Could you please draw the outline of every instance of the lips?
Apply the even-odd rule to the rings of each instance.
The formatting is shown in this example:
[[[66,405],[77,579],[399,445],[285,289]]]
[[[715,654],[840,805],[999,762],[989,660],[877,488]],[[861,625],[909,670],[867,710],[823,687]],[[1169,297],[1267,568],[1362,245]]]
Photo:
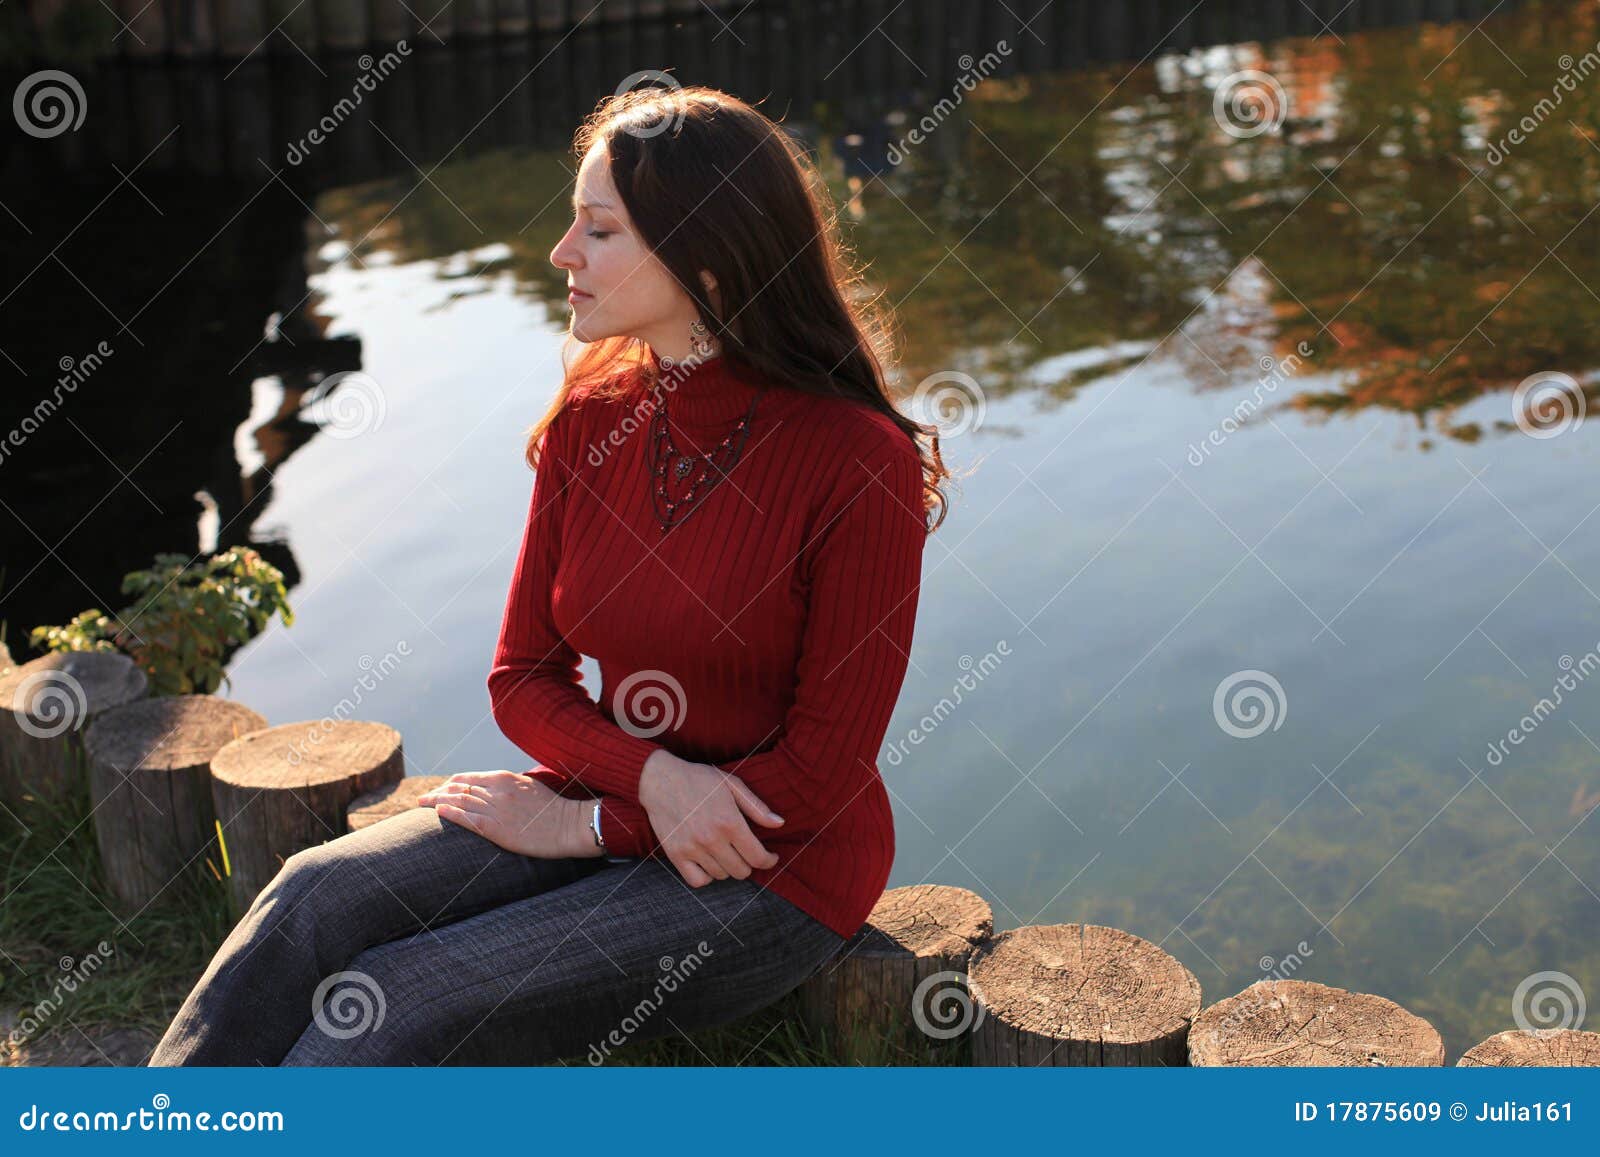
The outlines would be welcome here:
[[[573,286],[569,286],[569,301],[574,300],[589,299],[594,296]]]

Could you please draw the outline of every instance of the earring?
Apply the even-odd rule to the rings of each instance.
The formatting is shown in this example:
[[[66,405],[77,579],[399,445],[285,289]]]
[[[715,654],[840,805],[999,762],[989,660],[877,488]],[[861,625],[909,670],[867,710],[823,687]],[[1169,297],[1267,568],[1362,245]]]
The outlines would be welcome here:
[[[713,356],[716,351],[716,347],[707,327],[701,319],[697,318],[690,323],[691,346],[695,354],[703,359]]]

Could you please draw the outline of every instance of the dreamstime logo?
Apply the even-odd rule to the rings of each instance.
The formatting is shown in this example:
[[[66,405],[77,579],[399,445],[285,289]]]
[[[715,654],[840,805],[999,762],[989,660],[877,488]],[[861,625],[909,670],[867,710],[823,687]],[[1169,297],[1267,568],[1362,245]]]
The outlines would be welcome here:
[[[1297,373],[1306,359],[1314,355],[1315,351],[1308,342],[1300,341],[1295,352],[1280,360],[1267,355],[1260,358],[1259,365],[1263,375],[1249,396],[1236,403],[1232,412],[1198,444],[1191,443],[1188,448],[1187,460],[1192,466],[1199,467],[1207,460],[1212,447],[1218,447],[1261,407],[1263,394],[1275,391],[1279,385]]]
[[[680,960],[675,961],[670,955],[661,956],[657,964],[663,975],[656,980],[649,994],[641,998],[619,1025],[611,1030],[600,1044],[592,1044],[587,1053],[590,1065],[597,1066],[603,1063],[613,1049],[626,1043],[665,1002],[664,994],[674,993],[702,964],[705,957],[714,954],[714,950],[703,940]]]
[[[379,382],[362,371],[343,371],[323,378],[303,404],[302,411],[313,411],[312,418],[322,432],[339,439],[350,439],[378,429],[386,416],[386,400]]]
[[[641,94],[641,107],[648,109],[661,108],[663,114],[653,120],[625,116],[620,123],[624,131],[637,138],[646,139],[656,136],[670,129],[676,132],[684,119],[684,110],[680,102],[670,101],[649,102],[646,98],[650,88],[672,92],[681,91],[682,85],[675,77],[658,70],[643,70],[627,76],[615,91],[614,96],[619,98],[632,93],[642,84],[648,84]],[[673,110],[673,115],[667,115],[667,109]]]
[[[1566,373],[1547,371],[1528,376],[1514,390],[1512,400],[1513,414],[1517,427],[1530,436],[1539,439],[1551,438],[1580,427],[1585,417],[1586,396],[1578,382]]]
[[[24,678],[15,690],[13,698],[13,714],[20,728],[29,735],[41,739],[53,739],[69,731],[78,729],[86,719],[88,711],[87,696],[82,684],[69,672],[56,668],[30,674]]]
[[[14,93],[13,106],[14,116],[20,128],[27,134],[36,138],[49,139],[68,131],[77,131],[86,117],[86,99],[83,88],[73,76],[58,70],[43,70],[29,75],[18,86]]]
[[[1498,166],[1507,158],[1512,146],[1524,143],[1563,102],[1565,94],[1574,93],[1578,86],[1600,67],[1600,42],[1594,47],[1576,60],[1569,54],[1563,54],[1556,63],[1564,71],[1551,88],[1551,97],[1542,97],[1534,106],[1532,115],[1525,115],[1497,142],[1490,142],[1485,156],[1491,166]]]
[[[950,96],[942,97],[904,137],[890,145],[885,157],[891,165],[899,165],[906,157],[911,147],[923,143],[964,100],[965,94],[973,91],[999,67],[1002,58],[1010,56],[1012,49],[1008,41],[1003,39],[996,42],[995,48],[976,60],[969,54],[963,54],[957,61],[962,73],[952,87]]]
[[[25,1013],[22,1019],[11,1031],[8,1038],[12,1048],[22,1045],[65,1004],[66,996],[72,994],[99,969],[107,957],[114,955],[115,947],[107,941],[101,940],[96,946],[97,951],[90,951],[80,960],[76,961],[70,956],[61,956],[58,966],[63,975],[56,980],[49,995]]]
[[[1566,701],[1562,691],[1574,692],[1580,683],[1600,667],[1600,642],[1576,661],[1569,655],[1562,655],[1556,663],[1563,673],[1552,688],[1551,696],[1541,697],[1525,715],[1507,733],[1505,738],[1489,744],[1486,755],[1487,762],[1492,766],[1500,766],[1509,754],[1508,746],[1519,746],[1551,715]]]
[[[918,1029],[928,1037],[940,1040],[949,1040],[975,1030],[981,1022],[984,1014],[981,990],[965,972],[946,970],[930,974],[917,985],[912,998],[912,1017]]]
[[[373,691],[397,670],[402,660],[412,654],[408,641],[403,639],[379,660],[375,660],[369,655],[363,654],[356,663],[363,673],[357,677],[350,694],[342,698],[329,714],[307,727],[305,734],[290,747],[286,760],[290,766],[297,766],[305,759],[304,748],[318,745],[341,722],[351,718],[364,701],[364,693]]]
[[[1267,990],[1256,986],[1261,982],[1254,982],[1239,995],[1237,1002],[1224,1019],[1220,1027],[1223,1032],[1233,1031],[1273,1004],[1266,997]],[[1308,943],[1303,940],[1296,945],[1296,950],[1276,959],[1270,955],[1263,955],[1258,962],[1258,966],[1265,975],[1262,980],[1281,980],[1291,977],[1314,951]]]
[[[940,438],[951,438],[980,428],[986,414],[986,397],[980,385],[971,375],[955,370],[943,370],[924,378],[914,390],[910,402],[911,411],[921,420],[936,425]]]
[[[306,159],[312,146],[322,144],[362,103],[365,95],[374,92],[378,84],[394,72],[411,51],[407,41],[403,39],[396,42],[395,50],[388,52],[375,61],[370,53],[361,55],[356,62],[362,73],[357,79],[350,96],[342,97],[327,114],[299,140],[290,143],[286,156],[287,164],[297,166]]]
[[[0,443],[0,462],[4,461],[12,449],[19,448],[61,408],[64,394],[72,394],[115,352],[108,342],[102,340],[90,352],[76,359],[69,355],[62,356],[57,364],[61,374],[50,395],[39,398],[30,412],[23,417],[17,427],[13,428]]]
[[[1213,712],[1216,722],[1223,731],[1236,738],[1254,738],[1269,729],[1276,731],[1282,726],[1287,714],[1287,701],[1283,687],[1273,675],[1262,670],[1246,669],[1229,675],[1217,685],[1213,699]]]
[[[1222,80],[1214,95],[1213,114],[1218,125],[1226,134],[1239,139],[1248,139],[1280,128],[1287,113],[1287,97],[1280,83],[1270,74],[1256,70],[1241,70],[1231,74]]]
[[[642,390],[634,404],[617,424],[600,440],[600,444],[591,444],[585,456],[590,465],[597,468],[605,462],[612,450],[620,446],[642,427],[648,424],[655,411],[655,407],[661,405],[660,394],[674,392],[696,367],[708,359],[692,354],[680,361],[664,355],[659,358],[662,372],[651,390]]]
[[[1576,979],[1561,971],[1541,971],[1528,976],[1517,985],[1512,998],[1512,1011],[1515,1022],[1522,1031],[1581,1029],[1586,1013],[1585,994]]]
[[[312,1002],[314,1021],[323,1032],[336,1039],[348,1039],[380,1027],[385,1016],[386,1002],[381,988],[373,977],[360,971],[348,970],[332,974],[321,981],[313,994]],[[324,1002],[330,991],[339,985],[350,985],[334,992],[332,998]]]
[[[887,749],[886,761],[892,766],[898,766],[906,757],[909,747],[921,745],[964,700],[965,693],[973,691],[1012,653],[1007,640],[1001,639],[994,648],[977,661],[965,653],[958,660],[958,666],[966,673],[958,678],[949,695],[944,697],[909,730],[905,739],[894,741]]]
[[[680,682],[665,671],[647,669],[630,675],[620,683],[613,698],[613,710],[618,726],[636,738],[649,739],[664,733],[681,723],[686,714],[686,694]]]

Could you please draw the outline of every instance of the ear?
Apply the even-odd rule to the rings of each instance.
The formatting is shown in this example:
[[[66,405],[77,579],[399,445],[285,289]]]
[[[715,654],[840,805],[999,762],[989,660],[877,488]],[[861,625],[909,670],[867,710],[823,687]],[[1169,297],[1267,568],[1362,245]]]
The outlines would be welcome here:
[[[709,271],[701,270],[699,276],[702,286],[708,295],[716,294],[717,284],[715,277]]]

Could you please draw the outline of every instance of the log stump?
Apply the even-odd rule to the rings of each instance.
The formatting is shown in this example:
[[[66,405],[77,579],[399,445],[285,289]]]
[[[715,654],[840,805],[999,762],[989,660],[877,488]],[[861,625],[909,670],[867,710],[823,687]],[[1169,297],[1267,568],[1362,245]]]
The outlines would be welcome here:
[[[1129,1066],[1184,1065],[1189,1028],[1200,1011],[1201,991],[1197,978],[1180,962],[1154,944],[1127,932],[1095,924],[1029,925],[1002,933],[978,951],[969,970],[973,993],[980,1011],[972,1036],[972,1063],[985,1066]]]
[[[1457,1067],[1600,1067],[1600,1033],[1570,1029],[1519,1030],[1502,1031],[1468,1050],[1457,1062]]]
[[[218,751],[211,763],[213,803],[222,826],[230,895],[237,916],[242,916],[290,855],[344,834],[348,807],[355,797],[404,778],[401,738],[395,729],[375,722],[325,720],[279,725],[236,738]]]
[[[350,804],[347,814],[347,830],[353,832],[416,807],[418,797],[448,781],[448,776],[420,775],[403,777],[399,782],[384,786],[355,798]]]
[[[131,911],[140,911],[216,843],[216,816],[210,782],[210,763],[215,754],[233,739],[268,726],[264,717],[240,704],[210,695],[184,695],[144,700],[108,710],[98,717],[85,735],[94,831],[111,888],[119,903]],[[213,849],[213,860],[220,872],[222,856]]]
[[[54,805],[65,804],[86,781],[82,736],[86,726],[102,712],[145,698],[149,686],[145,675],[132,658],[118,652],[74,651],[51,653],[0,673],[0,804],[16,810],[28,799]]]
[[[954,1042],[963,1042],[974,1017],[966,985],[967,964],[975,947],[993,933],[991,906],[979,895],[962,887],[917,885],[885,891],[861,930],[800,987],[801,1016],[819,1043],[849,1064],[925,1063]]]
[[[1278,979],[1257,981],[1243,991],[1204,1009],[1189,1036],[1189,1060],[1193,1066],[1416,1066],[1443,1066],[1444,1048],[1440,1035],[1430,1023],[1383,997],[1344,990],[1309,981]]]

